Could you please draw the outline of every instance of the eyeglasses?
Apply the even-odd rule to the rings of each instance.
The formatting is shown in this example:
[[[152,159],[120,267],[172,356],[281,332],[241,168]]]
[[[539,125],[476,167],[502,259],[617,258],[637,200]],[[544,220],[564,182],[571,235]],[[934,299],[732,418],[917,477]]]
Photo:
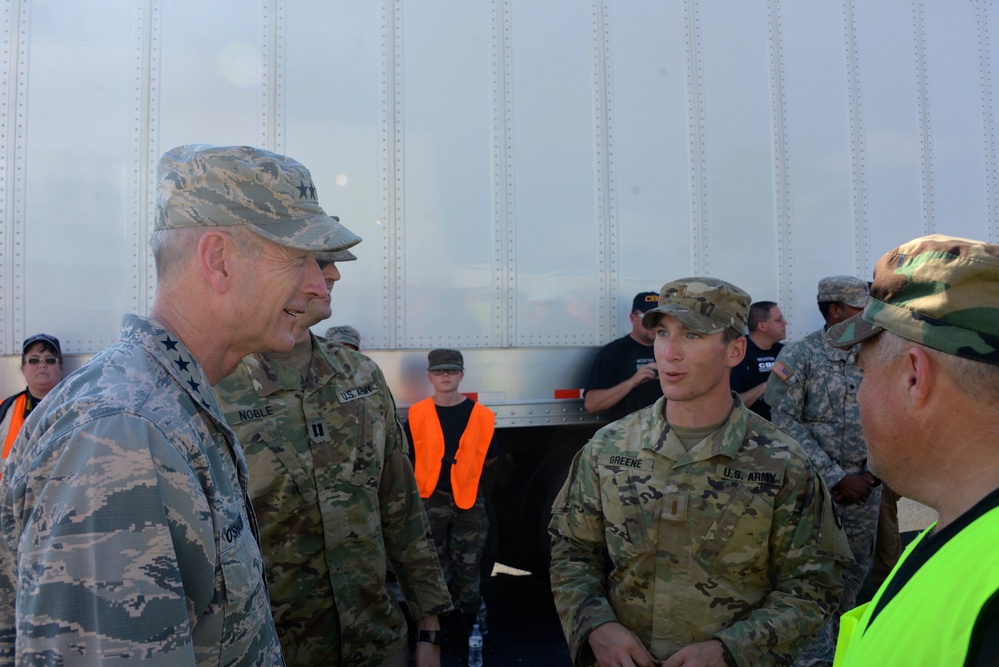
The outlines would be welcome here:
[[[31,357],[26,360],[29,365],[37,365],[43,362],[47,365],[55,365],[58,363],[58,359],[55,357],[47,357],[43,358],[37,357]]]
[[[445,376],[456,375],[462,372],[461,370],[457,369],[434,369],[429,372],[436,376]]]

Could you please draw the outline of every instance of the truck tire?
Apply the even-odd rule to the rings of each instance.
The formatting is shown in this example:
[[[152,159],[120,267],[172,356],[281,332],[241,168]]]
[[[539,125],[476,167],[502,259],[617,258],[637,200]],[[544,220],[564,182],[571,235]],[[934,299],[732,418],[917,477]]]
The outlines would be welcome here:
[[[530,569],[532,573],[545,579],[549,578],[550,557],[550,539],[548,528],[551,518],[551,507],[566,479],[573,459],[583,443],[560,446],[547,457],[531,479],[525,510],[529,518],[527,526],[534,537],[535,547]]]
[[[486,543],[483,549],[483,554],[481,564],[481,580],[484,584],[490,578],[497,560],[499,540],[499,530],[496,516],[490,499],[486,496],[485,501],[485,507],[489,522],[489,526]]]

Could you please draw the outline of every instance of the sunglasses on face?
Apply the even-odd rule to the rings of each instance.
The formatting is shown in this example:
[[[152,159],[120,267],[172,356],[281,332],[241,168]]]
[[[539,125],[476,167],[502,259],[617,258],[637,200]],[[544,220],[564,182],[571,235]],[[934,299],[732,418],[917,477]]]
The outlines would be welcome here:
[[[58,363],[58,359],[54,357],[47,357],[43,358],[37,357],[31,357],[26,360],[29,365],[37,365],[44,362],[44,364],[49,365],[54,365]]]
[[[462,372],[456,369],[435,369],[430,371],[431,374],[438,376],[445,376],[456,375]]]

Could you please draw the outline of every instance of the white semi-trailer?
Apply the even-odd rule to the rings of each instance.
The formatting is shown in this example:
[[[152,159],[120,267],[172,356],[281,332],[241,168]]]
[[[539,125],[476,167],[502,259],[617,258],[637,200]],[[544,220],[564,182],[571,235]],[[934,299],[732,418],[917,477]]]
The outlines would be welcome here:
[[[544,562],[543,525],[569,457],[601,421],[584,413],[579,393],[597,347],[626,332],[631,297],[679,276],[704,274],[722,277],[782,306],[795,338],[820,325],[814,294],[818,278],[836,273],[869,277],[876,258],[900,241],[935,231],[997,241],[999,197],[995,90],[999,90],[999,7],[983,0],[234,0],[5,0],[0,69],[0,395],[20,390],[19,342],[40,330],[61,337],[70,370],[116,339],[122,312],[147,312],[156,281],[148,247],[158,154],[179,143],[250,143],[291,155],[311,167],[323,206],[364,238],[334,291],[334,317],[315,329],[348,322],[362,331],[364,349],[383,366],[401,409],[430,392],[424,370],[427,349],[448,345],[466,353],[464,389],[495,410],[505,457],[492,482],[503,560],[534,569]]]

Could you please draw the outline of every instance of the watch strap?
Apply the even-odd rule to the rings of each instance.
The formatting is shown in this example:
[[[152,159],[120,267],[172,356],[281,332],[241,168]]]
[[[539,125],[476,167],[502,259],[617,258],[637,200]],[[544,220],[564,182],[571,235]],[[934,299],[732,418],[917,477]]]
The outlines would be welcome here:
[[[442,632],[439,630],[431,630],[417,629],[416,637],[416,641],[429,643],[437,646],[441,646],[442,640]]]

